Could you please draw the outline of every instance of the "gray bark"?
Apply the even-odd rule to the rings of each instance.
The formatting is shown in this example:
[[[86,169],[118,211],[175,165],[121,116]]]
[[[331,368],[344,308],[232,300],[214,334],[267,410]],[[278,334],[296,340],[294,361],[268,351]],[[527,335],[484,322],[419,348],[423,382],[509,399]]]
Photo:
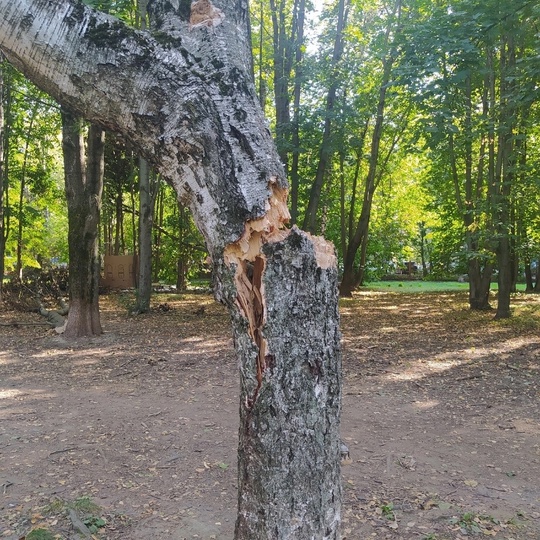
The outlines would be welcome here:
[[[99,287],[100,265],[98,249],[99,223],[103,182],[103,165],[104,133],[102,129],[92,124],[88,131],[87,166],[85,171],[84,147],[81,128],[82,121],[64,109],[62,113],[64,166],[65,185],[68,213],[69,272],[70,308],[64,336],[74,337],[100,335],[102,331],[99,312]]]
[[[236,0],[223,0],[214,6],[205,0],[193,3],[188,21],[183,2],[174,13],[163,16],[163,6],[171,3],[152,2],[147,8],[154,27],[159,30],[154,39],[147,33],[129,29],[116,20],[68,0],[0,0],[0,48],[34,81],[58,99],[96,123],[123,133],[175,188],[181,201],[189,205],[214,261],[216,297],[230,307],[241,378],[239,470],[239,506],[236,539],[338,540],[341,496],[339,477],[339,415],[341,394],[336,262],[332,246],[297,230],[289,231],[282,229],[289,216],[286,205],[287,187],[282,167],[256,97],[252,77],[247,7]]]
[[[139,258],[139,273],[137,289],[137,298],[136,313],[144,313],[149,312],[152,287],[152,232],[154,217],[155,187],[151,182],[148,162],[142,158],[139,159]]]

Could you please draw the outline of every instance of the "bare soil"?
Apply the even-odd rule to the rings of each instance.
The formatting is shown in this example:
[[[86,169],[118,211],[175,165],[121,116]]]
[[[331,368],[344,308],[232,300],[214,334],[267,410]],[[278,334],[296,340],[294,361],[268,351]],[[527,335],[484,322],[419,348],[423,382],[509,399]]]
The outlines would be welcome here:
[[[238,419],[238,379],[227,314],[207,295],[156,296],[151,314],[130,318],[123,294],[102,297],[104,336],[70,341],[41,326],[0,326],[0,539],[46,538],[45,529],[62,539],[82,538],[78,518],[93,530],[95,539],[135,540],[232,539],[236,507],[236,454]],[[399,294],[366,292],[342,303],[344,386],[342,437],[350,452],[342,467],[344,493],[343,538],[348,540],[383,539],[445,540],[487,536],[509,540],[540,539],[540,298],[523,295],[515,299],[522,313],[513,321],[493,322],[493,313],[472,313],[466,309],[464,294]],[[0,322],[42,322],[36,314],[2,310]]]

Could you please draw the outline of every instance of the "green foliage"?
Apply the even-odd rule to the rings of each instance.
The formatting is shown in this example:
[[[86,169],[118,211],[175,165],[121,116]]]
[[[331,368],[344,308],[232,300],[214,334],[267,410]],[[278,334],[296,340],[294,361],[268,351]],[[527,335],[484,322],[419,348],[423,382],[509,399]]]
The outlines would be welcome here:
[[[43,528],[36,528],[26,535],[26,540],[55,540],[56,536],[48,530]]]
[[[101,518],[102,517],[91,516],[83,521],[83,522],[88,528],[92,534],[97,533],[99,529],[105,527],[107,523],[105,519]]]
[[[290,158],[298,155],[298,222],[302,222],[321,155],[325,119],[331,118],[331,132],[326,145],[329,157],[317,218],[319,231],[334,242],[342,265],[344,251],[356,228],[365,195],[373,198],[365,263],[366,280],[378,279],[408,261],[419,263],[423,252],[431,280],[448,279],[467,273],[469,261],[495,262],[499,240],[510,236],[516,256],[529,265],[540,259],[540,186],[539,109],[540,46],[535,32],[540,9],[533,1],[518,5],[491,0],[456,0],[449,4],[425,0],[403,1],[399,13],[394,2],[355,0],[350,2],[342,57],[333,64],[338,7],[337,0],[320,5],[306,1],[306,39],[298,41],[299,2],[288,0],[273,3],[260,0],[251,3],[255,83],[270,124]],[[27,267],[67,262],[67,226],[59,139],[60,127],[57,106],[12,68],[6,68],[7,88],[4,98],[9,137],[6,204],[8,236],[5,259],[9,271],[16,266],[18,224],[23,228],[22,264]],[[108,135],[102,218],[102,252],[130,253],[137,251],[138,201],[137,157],[132,148],[116,137]],[[179,260],[189,280],[208,273],[204,243],[186,209],[180,208],[171,188],[161,186],[157,197],[154,236],[154,280],[175,283]],[[141,22],[134,0],[85,0],[86,4],[116,16],[136,27]],[[377,158],[374,193],[365,194],[381,90],[386,92]],[[277,134],[275,82],[285,76],[290,124],[285,132]],[[293,93],[295,81],[301,88],[298,114],[299,142],[294,144],[291,132],[294,118]],[[504,136],[510,134],[513,151],[505,174],[499,147]],[[516,61],[512,66],[504,55],[514,41]],[[329,88],[335,85],[335,102],[330,109],[327,100]],[[357,268],[361,261],[359,252],[354,262]],[[274,34],[276,23],[283,34]],[[389,68],[388,84],[382,84]],[[502,193],[511,182],[510,193]],[[291,64],[279,64],[286,57]]]
[[[4,105],[6,120],[6,157],[4,165],[6,188],[4,201],[5,207],[7,240],[5,253],[6,271],[14,270],[17,260],[18,229],[22,229],[22,267],[38,267],[53,260],[67,262],[67,243],[65,237],[67,222],[63,192],[63,182],[61,152],[59,136],[60,122],[58,107],[50,98],[30,83],[14,69],[6,66],[4,70],[5,84]]]

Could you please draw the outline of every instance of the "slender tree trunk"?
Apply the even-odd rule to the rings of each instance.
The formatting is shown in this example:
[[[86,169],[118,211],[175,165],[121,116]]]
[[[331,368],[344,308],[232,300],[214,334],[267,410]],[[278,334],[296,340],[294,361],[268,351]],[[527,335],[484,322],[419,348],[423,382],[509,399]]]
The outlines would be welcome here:
[[[279,7],[276,4],[275,0],[270,0],[270,5],[273,25],[274,75],[273,79],[274,83],[274,89],[276,120],[276,142],[278,153],[286,171],[288,170],[288,159],[290,132],[290,101],[289,97],[290,63],[291,48],[290,38],[286,35],[285,20],[285,0],[280,0]]]
[[[534,291],[534,286],[531,265],[531,261],[529,257],[525,257],[524,262],[524,267],[526,287],[525,291],[526,293],[530,293]]]
[[[187,278],[188,266],[185,254],[185,249],[184,245],[185,241],[186,217],[186,210],[184,205],[180,202],[178,202],[179,224],[179,255],[177,265],[177,281],[176,283],[177,291],[185,291],[187,288]]]
[[[81,120],[65,109],[62,109],[64,166],[65,170],[66,196],[68,205],[69,277],[70,299],[66,329],[64,333],[66,337],[74,337],[98,335],[102,333],[99,314],[99,289],[100,263],[98,251],[99,221],[103,180],[103,159],[104,133],[102,129],[96,126],[90,126],[88,137],[88,156],[86,173],[84,167],[84,157]]]
[[[161,261],[162,245],[161,241],[162,235],[164,214],[165,202],[165,185],[159,185],[156,190],[157,194],[154,198],[154,206],[153,215],[157,215],[157,226],[154,230],[153,246],[154,250],[153,255],[153,274],[156,280],[157,281],[161,266]]]
[[[513,78],[515,74],[516,64],[516,52],[513,32],[509,31],[502,38],[502,42],[500,50],[500,106],[501,124],[499,132],[497,170],[497,180],[495,206],[498,233],[497,258],[499,272],[498,281],[499,288],[496,318],[507,318],[511,316],[510,299],[512,288],[512,254],[510,234],[511,230],[511,193],[515,178],[517,162],[515,152],[514,139],[517,116],[516,104],[507,96],[515,94],[516,84]]]
[[[354,234],[350,237],[348,246],[344,256],[344,268],[340,288],[340,296],[351,296],[354,289],[362,278],[355,273],[354,262],[359,248],[364,245],[363,252],[367,254],[367,239],[373,199],[376,187],[377,166],[379,158],[380,143],[384,125],[384,114],[387,90],[393,64],[393,52],[383,61],[383,77],[379,90],[379,96],[376,120],[372,134],[368,173],[366,178],[362,208]]]
[[[34,105],[31,113],[25,141],[21,171],[21,175],[19,195],[19,200],[17,213],[18,219],[17,241],[16,262],[16,274],[19,280],[22,280],[23,265],[22,264],[23,238],[24,224],[25,220],[24,205],[26,186],[29,148],[31,139],[33,135],[33,128],[36,112],[36,105]]]
[[[300,178],[299,173],[300,149],[300,102],[303,78],[304,78],[303,69],[304,32],[305,10],[305,0],[300,0],[298,7],[298,34],[297,41],[295,45],[295,68],[294,79],[293,102],[292,141],[292,161],[290,171],[291,193],[291,224],[296,225],[298,218],[298,202]]]
[[[209,2],[203,21],[195,8],[187,21],[183,13],[186,3],[174,11],[169,1],[154,6],[169,10],[163,19],[159,41],[123,26],[121,22],[71,0],[0,0],[0,47],[42,87],[92,121],[121,132],[174,187],[179,198],[188,204],[211,253],[215,272],[214,294],[229,307],[240,374],[239,505],[235,540],[273,539],[338,540],[341,505],[339,430],[341,386],[337,292],[337,264],[332,247],[322,239],[282,226],[288,219],[285,174],[260,109],[253,82],[247,8],[235,0],[216,0],[216,6]],[[178,36],[163,47],[163,32]]]
[[[148,162],[142,158],[139,159],[139,199],[140,203],[139,214],[139,274],[137,294],[137,301],[135,309],[137,313],[145,313],[149,311],[152,286],[152,232],[154,217],[155,193],[156,195],[155,183],[151,182],[151,176]]]
[[[5,124],[4,101],[4,58],[0,52],[0,303],[3,299],[3,282],[5,270],[5,220],[4,207],[5,173],[5,155],[4,151],[5,145]]]
[[[315,178],[310,191],[309,199],[303,224],[303,229],[311,233],[315,233],[317,229],[317,214],[319,207],[322,190],[328,165],[332,152],[331,146],[332,128],[332,119],[338,86],[340,79],[338,75],[339,66],[343,52],[344,44],[344,33],[347,23],[349,0],[339,0],[338,9],[338,18],[332,60],[331,70],[333,73],[327,95],[326,99],[325,118],[324,126],[319,153],[319,159]]]

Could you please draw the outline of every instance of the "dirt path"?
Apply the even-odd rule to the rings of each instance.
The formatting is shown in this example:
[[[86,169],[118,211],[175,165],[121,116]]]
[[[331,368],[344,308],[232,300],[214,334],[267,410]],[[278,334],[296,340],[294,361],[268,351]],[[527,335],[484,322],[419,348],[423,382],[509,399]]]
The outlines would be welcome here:
[[[232,539],[236,501],[236,449],[238,417],[238,378],[226,314],[209,296],[192,296],[180,300],[157,298],[151,315],[130,319],[116,297],[103,298],[103,320],[107,333],[101,338],[69,342],[41,327],[0,327],[0,538],[19,540],[33,528],[47,528],[64,539],[78,539],[68,509],[97,529],[96,538],[115,540]],[[345,377],[342,434],[351,456],[343,465],[344,492],[343,537],[349,540],[379,539],[460,539],[476,534],[509,540],[540,539],[540,340],[535,319],[540,309],[538,299],[526,298],[531,316],[512,323],[492,323],[492,314],[474,314],[463,310],[463,295],[398,295],[370,293],[342,303]],[[34,315],[6,312],[0,321],[36,320]]]

